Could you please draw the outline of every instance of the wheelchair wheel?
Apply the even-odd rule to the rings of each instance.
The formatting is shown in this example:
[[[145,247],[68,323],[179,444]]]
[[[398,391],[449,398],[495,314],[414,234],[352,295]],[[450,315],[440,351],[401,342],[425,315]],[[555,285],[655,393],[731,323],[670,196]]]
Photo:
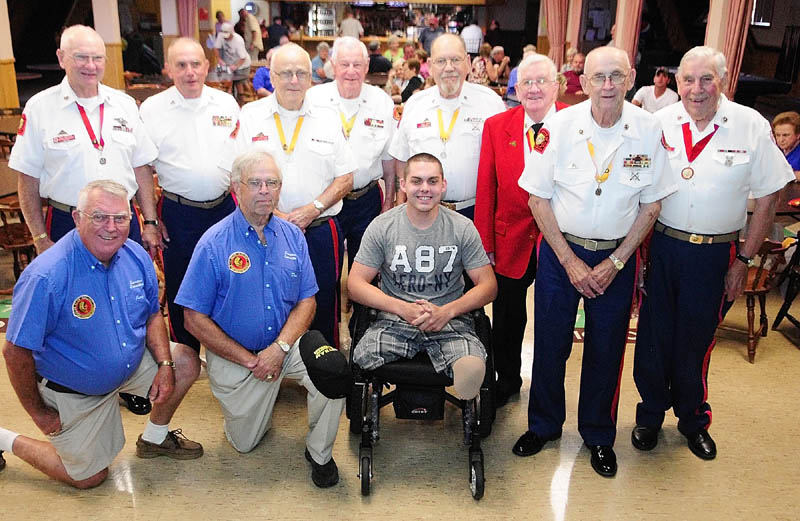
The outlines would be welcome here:
[[[475,500],[480,500],[483,496],[485,483],[483,462],[479,460],[470,462],[470,488],[472,496]],[[363,493],[363,477],[362,479],[362,495]]]
[[[370,495],[370,487],[371,461],[369,457],[362,457],[360,460],[360,469],[361,491],[362,496],[366,496]]]

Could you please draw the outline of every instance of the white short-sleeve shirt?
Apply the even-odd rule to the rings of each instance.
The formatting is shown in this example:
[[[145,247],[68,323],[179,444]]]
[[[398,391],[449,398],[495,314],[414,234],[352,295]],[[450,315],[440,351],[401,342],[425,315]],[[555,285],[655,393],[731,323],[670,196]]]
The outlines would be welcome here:
[[[96,138],[100,127],[100,105],[104,107],[101,133],[104,143],[101,151],[93,146],[77,106],[78,98],[65,78],[61,83],[35,95],[26,104],[17,138],[9,159],[9,167],[39,180],[39,195],[70,206],[77,205],[79,191],[89,182],[102,179],[110,179],[120,183],[127,189],[129,198],[133,197],[138,189],[133,169],[150,163],[156,158],[157,149],[148,136],[133,98],[122,92],[100,84],[98,88],[98,97],[84,108]]]
[[[148,133],[158,149],[158,156],[154,163],[161,186],[168,191],[194,201],[209,201],[217,198],[229,189],[230,179],[229,173],[220,168],[217,163],[221,154],[225,153],[230,135],[238,124],[239,106],[230,94],[205,86],[199,98],[186,100],[174,86],[167,90],[150,97],[141,104],[140,113]]]
[[[249,103],[242,108],[239,119],[240,125],[234,132],[234,140],[219,165],[229,172],[237,154],[251,147],[259,147],[272,155],[281,171],[283,180],[278,209],[286,213],[312,202],[338,177],[351,173],[357,169],[357,162],[342,133],[338,114],[332,108],[310,105],[306,100],[299,111],[288,111],[278,105],[277,96],[271,96]],[[274,117],[275,112],[279,114],[287,146],[290,142],[300,115],[304,117],[294,151],[290,154],[283,150]],[[343,203],[339,201],[323,212],[320,216],[335,216],[341,209]]]
[[[442,100],[438,88],[426,89],[413,95],[405,105],[402,117],[389,149],[390,156],[402,161],[407,161],[409,157],[421,152],[430,153],[441,160],[448,186],[444,199],[448,201],[461,201],[474,198],[476,193],[478,168],[483,128],[486,119],[505,110],[505,106],[501,98],[489,88],[465,81],[456,104],[459,114],[448,141],[444,143],[440,137],[437,109],[441,109],[444,131],[448,129],[455,109],[451,109],[447,100]]]
[[[659,201],[676,190],[676,181],[666,159],[666,152],[660,141],[661,127],[659,119],[625,101],[621,117],[614,126],[615,134],[606,141],[606,157],[597,157],[597,163],[604,164],[612,157],[612,168],[608,179],[600,184],[601,194],[597,195],[596,169],[588,148],[595,127],[591,114],[591,101],[587,100],[577,105],[563,109],[547,120],[537,139],[537,146],[528,157],[518,185],[537,197],[549,199],[560,230],[584,238],[610,240],[622,238],[628,233],[639,212],[639,205]]]
[[[687,232],[705,234],[723,234],[742,229],[746,221],[746,204],[750,192],[756,199],[777,192],[795,177],[782,152],[773,141],[769,122],[755,110],[730,101],[721,95],[719,107],[710,124],[700,133],[682,103],[673,105],[655,114],[662,122],[669,164],[676,175],[678,190],[663,201],[659,219],[663,224]],[[682,126],[688,122],[694,145],[718,125],[718,129],[701,153],[690,165],[685,148]],[[689,165],[694,173],[688,180],[680,176],[680,172]]]
[[[358,162],[358,167],[354,175],[353,190],[360,189],[383,176],[382,161],[392,159],[387,151],[397,123],[393,118],[394,103],[382,89],[364,83],[356,103],[351,104],[342,102],[335,81],[311,87],[306,95],[311,106],[321,106],[333,109],[342,114],[347,122],[355,115],[356,118],[349,137],[348,142]],[[348,105],[352,105],[355,110],[348,110]]]
[[[220,57],[224,63],[229,66],[235,63],[240,59],[244,59],[244,61],[237,70],[249,69],[251,63],[251,59],[246,47],[244,40],[239,34],[233,33],[232,38],[228,41],[220,32],[215,42],[215,48],[219,49]]]
[[[666,107],[679,101],[679,97],[677,93],[669,88],[666,88],[665,92],[658,98],[655,97],[655,87],[652,85],[641,87],[636,93],[633,99],[641,104],[641,108],[651,113],[654,113],[661,109]]]

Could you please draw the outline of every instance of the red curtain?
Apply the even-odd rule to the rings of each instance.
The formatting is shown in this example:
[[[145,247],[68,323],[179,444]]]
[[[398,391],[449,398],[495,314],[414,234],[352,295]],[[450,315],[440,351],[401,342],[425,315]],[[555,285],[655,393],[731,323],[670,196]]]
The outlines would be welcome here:
[[[727,96],[732,100],[735,93],[741,68],[753,6],[753,0],[730,0],[728,16],[725,24],[726,30],[724,48],[720,50],[726,58],[728,70],[728,81]]]
[[[564,48],[566,37],[566,30],[569,0],[543,0],[547,27],[547,33],[550,49],[548,55],[560,71],[564,56]]]
[[[583,0],[572,0],[569,2],[571,9],[567,25],[568,31],[571,26],[572,30],[569,34],[566,34],[566,40],[570,42],[570,46],[579,49],[580,35],[580,30]]]
[[[197,0],[177,0],[178,22],[179,34],[185,37],[194,38],[195,34],[197,18],[197,12],[198,4]]]
[[[616,21],[617,29],[615,40],[616,47],[623,49],[628,55],[632,67],[636,67],[636,58],[640,29],[643,0],[633,0],[625,3],[625,9],[620,11],[618,3],[618,9]],[[623,28],[623,32],[618,31],[621,24]]]

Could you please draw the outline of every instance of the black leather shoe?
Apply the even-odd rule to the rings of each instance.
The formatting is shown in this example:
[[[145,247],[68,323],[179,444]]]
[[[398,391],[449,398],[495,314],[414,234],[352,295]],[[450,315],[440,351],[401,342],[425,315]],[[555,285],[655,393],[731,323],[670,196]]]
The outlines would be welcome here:
[[[151,411],[151,404],[148,398],[126,393],[119,393],[119,395],[124,401],[128,409],[133,413],[139,415],[148,415]]]
[[[649,451],[655,448],[658,442],[658,430],[648,427],[640,425],[636,425],[632,431],[631,438],[632,445],[637,449],[643,451]]]
[[[591,464],[593,469],[600,475],[606,477],[613,477],[617,471],[617,464],[615,452],[611,446],[590,446],[591,456]]]
[[[517,390],[507,391],[509,390],[497,390],[495,396],[495,408],[499,408],[502,407],[508,403],[510,398],[514,396],[518,396],[520,392],[518,388]]]
[[[328,488],[338,483],[339,479],[338,468],[333,458],[332,458],[326,463],[321,465],[314,461],[307,448],[305,450],[305,457],[312,467],[312,480],[317,487],[322,488]]]
[[[4,458],[3,457],[3,451],[0,451],[0,471],[1,471],[5,468],[6,464],[6,462]]]
[[[558,439],[558,436],[545,439],[532,432],[528,431],[519,438],[512,448],[513,453],[518,456],[525,457],[534,455],[541,451],[546,442]]]
[[[715,458],[717,452],[715,443],[711,436],[705,429],[701,429],[692,435],[687,437],[688,445],[689,449],[698,457],[705,460],[711,460]]]

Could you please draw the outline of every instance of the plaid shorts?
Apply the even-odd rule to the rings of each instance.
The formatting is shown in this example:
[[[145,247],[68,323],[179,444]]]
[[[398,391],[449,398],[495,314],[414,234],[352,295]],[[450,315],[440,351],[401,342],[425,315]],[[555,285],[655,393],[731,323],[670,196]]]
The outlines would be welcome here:
[[[474,332],[473,320],[468,315],[460,315],[451,320],[438,332],[424,332],[392,313],[380,312],[377,319],[367,330],[355,348],[354,361],[364,370],[373,370],[389,362],[402,358],[412,358],[421,351],[427,351],[436,372],[453,377],[452,366],[458,359],[467,356],[476,356],[485,361],[487,356],[484,347]]]

